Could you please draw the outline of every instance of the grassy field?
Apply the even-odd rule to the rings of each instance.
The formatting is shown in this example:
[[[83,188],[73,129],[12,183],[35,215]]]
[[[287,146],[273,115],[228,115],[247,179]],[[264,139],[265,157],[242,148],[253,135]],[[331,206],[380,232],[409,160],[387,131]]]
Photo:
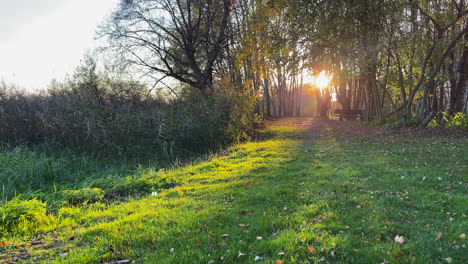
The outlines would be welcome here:
[[[260,134],[256,141],[241,144],[208,159],[168,170],[145,167],[130,173],[127,177],[107,176],[101,179],[97,176],[85,185],[91,194],[75,200],[63,194],[48,199],[56,204],[46,206],[37,201],[32,214],[19,216],[22,221],[13,221],[0,235],[0,262],[87,263],[373,263],[467,263],[466,234],[468,230],[468,194],[467,190],[468,138],[464,136],[425,133],[417,131],[409,132],[384,131],[377,128],[356,127],[351,129],[333,121],[319,121],[304,118],[300,119],[286,119],[269,124]],[[2,208],[4,214],[24,205],[18,200]],[[98,188],[103,189],[103,194],[91,192]]]

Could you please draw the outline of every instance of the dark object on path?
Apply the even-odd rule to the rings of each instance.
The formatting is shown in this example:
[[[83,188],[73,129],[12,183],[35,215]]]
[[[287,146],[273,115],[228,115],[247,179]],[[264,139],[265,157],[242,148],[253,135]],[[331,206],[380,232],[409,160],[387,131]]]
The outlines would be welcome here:
[[[347,120],[357,120],[362,118],[363,112],[362,110],[352,110],[336,109],[334,112],[335,115],[339,115],[339,119],[340,121]]]

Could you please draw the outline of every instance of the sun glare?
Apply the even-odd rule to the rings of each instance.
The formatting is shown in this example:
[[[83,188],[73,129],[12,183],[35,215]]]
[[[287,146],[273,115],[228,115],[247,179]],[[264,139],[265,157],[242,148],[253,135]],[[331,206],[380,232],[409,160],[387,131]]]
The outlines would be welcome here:
[[[318,75],[308,75],[306,74],[303,79],[304,83],[312,84],[313,85],[320,89],[324,89],[325,88],[330,84],[331,80],[331,76],[328,75],[325,71],[321,71]]]
[[[331,79],[323,70],[318,76],[314,76],[313,79],[313,84],[319,88],[322,89],[326,88],[329,84],[331,80]]]

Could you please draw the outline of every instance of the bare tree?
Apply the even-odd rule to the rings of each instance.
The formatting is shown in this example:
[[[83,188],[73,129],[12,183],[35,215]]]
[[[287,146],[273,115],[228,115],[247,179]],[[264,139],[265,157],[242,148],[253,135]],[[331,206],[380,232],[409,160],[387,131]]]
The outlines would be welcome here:
[[[118,8],[100,30],[99,35],[108,37],[112,48],[124,55],[131,64],[144,67],[148,72],[161,74],[162,78],[171,77],[200,90],[204,96],[209,96],[213,89],[213,71],[214,65],[223,47],[226,43],[227,36],[226,32],[232,7],[233,0],[123,0]]]

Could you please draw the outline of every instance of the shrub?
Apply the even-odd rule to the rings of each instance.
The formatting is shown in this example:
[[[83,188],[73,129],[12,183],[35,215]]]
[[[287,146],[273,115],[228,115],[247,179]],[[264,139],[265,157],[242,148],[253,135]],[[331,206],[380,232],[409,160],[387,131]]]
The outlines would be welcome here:
[[[453,117],[445,118],[446,123],[447,121],[447,126],[451,128],[454,128],[468,130],[468,115],[464,114],[459,112],[460,113],[456,113]]]
[[[178,149],[194,151],[201,151],[214,148],[223,145],[248,139],[253,133],[255,123],[259,120],[258,116],[254,115],[255,97],[244,94],[228,82],[220,82],[216,87],[214,95],[209,98],[202,98],[189,87],[183,87],[183,97],[181,102],[175,104],[169,113],[164,119],[164,123],[168,129],[166,142],[171,142]]]
[[[14,199],[7,202],[0,207],[0,224],[0,231],[4,232],[25,233],[31,233],[51,223],[51,219],[48,215],[47,217],[46,204],[40,201],[36,200],[24,200]]]

